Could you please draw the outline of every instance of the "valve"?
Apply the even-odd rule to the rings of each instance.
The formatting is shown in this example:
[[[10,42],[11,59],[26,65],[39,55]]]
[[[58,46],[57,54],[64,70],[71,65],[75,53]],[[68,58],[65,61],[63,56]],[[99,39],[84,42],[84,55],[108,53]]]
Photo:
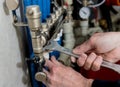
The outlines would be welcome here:
[[[36,56],[32,59],[29,58],[29,60],[27,57],[26,61],[29,63],[33,63],[37,66],[35,67],[38,67],[38,71],[40,71],[40,73],[43,69],[45,63],[45,59],[44,58],[40,58],[37,56]]]
[[[36,80],[42,82],[40,81],[45,81],[47,77],[45,73],[43,72],[43,68],[45,63],[45,59],[43,58],[40,59],[38,56],[36,56],[32,59],[27,59],[25,60],[29,63],[34,63],[38,69],[36,70],[38,70],[36,74],[35,73],[35,78]]]

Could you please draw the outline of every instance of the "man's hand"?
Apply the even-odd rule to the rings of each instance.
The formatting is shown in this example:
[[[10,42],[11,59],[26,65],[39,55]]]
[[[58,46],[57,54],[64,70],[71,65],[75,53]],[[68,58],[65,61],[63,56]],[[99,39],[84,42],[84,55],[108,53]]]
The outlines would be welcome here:
[[[97,33],[93,35],[90,39],[81,45],[77,47],[72,51],[75,53],[81,55],[81,57],[77,60],[77,64],[80,66],[83,66],[86,70],[93,69],[91,70],[96,71],[100,69],[100,65],[101,65],[103,59],[110,62],[114,63],[119,61],[120,59],[120,32],[110,32],[108,33]],[[73,57],[72,60],[74,62],[76,61]]]
[[[84,78],[81,74],[73,70],[72,68],[68,67],[65,66],[60,63],[53,57],[52,57],[50,62],[50,60],[46,60],[46,62],[45,66],[48,67],[49,71],[49,72],[45,70],[43,71],[45,72],[47,76],[47,80],[44,82],[43,83],[48,87],[91,87],[91,85],[93,81],[94,80]]]

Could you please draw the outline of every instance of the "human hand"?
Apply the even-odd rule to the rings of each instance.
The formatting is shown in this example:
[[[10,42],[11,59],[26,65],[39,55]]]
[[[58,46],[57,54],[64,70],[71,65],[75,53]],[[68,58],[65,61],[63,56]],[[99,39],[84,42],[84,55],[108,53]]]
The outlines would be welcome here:
[[[120,59],[120,33],[118,32],[110,32],[106,33],[97,33],[93,35],[90,39],[81,45],[77,47],[72,51],[75,53],[81,55],[79,59],[78,58],[77,63],[79,66],[83,66],[86,70],[93,69],[91,70],[96,71],[100,69],[100,66],[103,60],[103,59],[110,62],[114,63],[119,61]],[[76,61],[75,58],[72,58],[73,63],[74,62]]]
[[[50,62],[50,60],[46,60],[46,62],[45,66],[48,67],[49,71],[44,70],[46,69],[42,70],[46,73],[47,77],[47,80],[44,82],[43,83],[48,87],[91,87],[91,85],[93,81],[92,79],[88,79],[84,77],[79,73],[73,70],[72,68],[68,67],[65,66],[60,63],[53,57],[52,57]]]

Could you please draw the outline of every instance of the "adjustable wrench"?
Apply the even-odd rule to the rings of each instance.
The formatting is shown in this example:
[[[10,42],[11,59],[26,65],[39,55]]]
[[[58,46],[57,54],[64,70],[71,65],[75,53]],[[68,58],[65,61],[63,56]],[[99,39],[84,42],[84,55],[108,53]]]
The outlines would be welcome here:
[[[65,54],[72,56],[76,58],[80,58],[80,55],[74,54],[72,51],[72,50],[65,48],[61,46],[56,42],[52,40],[50,40],[48,44],[46,44],[48,45],[43,48],[43,51],[58,51]],[[116,72],[120,74],[120,65],[111,63],[103,60],[102,64],[100,65],[102,66],[110,69],[115,71]]]

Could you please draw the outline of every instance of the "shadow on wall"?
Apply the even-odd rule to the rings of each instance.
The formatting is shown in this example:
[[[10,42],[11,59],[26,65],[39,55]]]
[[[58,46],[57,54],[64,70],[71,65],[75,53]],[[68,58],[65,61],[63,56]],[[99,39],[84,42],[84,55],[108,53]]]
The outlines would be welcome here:
[[[3,3],[3,8],[6,15],[7,15],[11,14],[9,12],[9,10],[6,5],[5,0]]]
[[[23,77],[22,78],[22,82],[28,86],[29,87],[31,87],[29,76],[29,73],[26,61],[25,62],[26,57],[25,59],[26,55],[26,51],[27,53],[26,46],[27,48],[27,44],[26,40],[27,42],[25,34],[25,29],[20,28],[16,27],[15,27],[18,40],[19,44],[20,51],[21,53],[21,61],[23,62],[17,63],[17,67],[19,68],[23,68],[22,69],[24,73]]]
[[[29,74],[27,64],[25,60],[26,54],[27,50],[26,52],[27,42],[25,33],[25,29],[19,28],[21,27],[15,27],[14,25],[16,33],[18,40],[20,50],[21,62],[16,63],[16,67],[19,68],[21,68],[23,72],[23,76],[22,79],[23,84],[27,85],[27,87],[31,87],[30,81],[29,78]],[[9,9],[7,7],[5,1],[3,3],[3,8],[6,15],[10,15]],[[11,20],[11,24],[12,26],[12,22]]]

